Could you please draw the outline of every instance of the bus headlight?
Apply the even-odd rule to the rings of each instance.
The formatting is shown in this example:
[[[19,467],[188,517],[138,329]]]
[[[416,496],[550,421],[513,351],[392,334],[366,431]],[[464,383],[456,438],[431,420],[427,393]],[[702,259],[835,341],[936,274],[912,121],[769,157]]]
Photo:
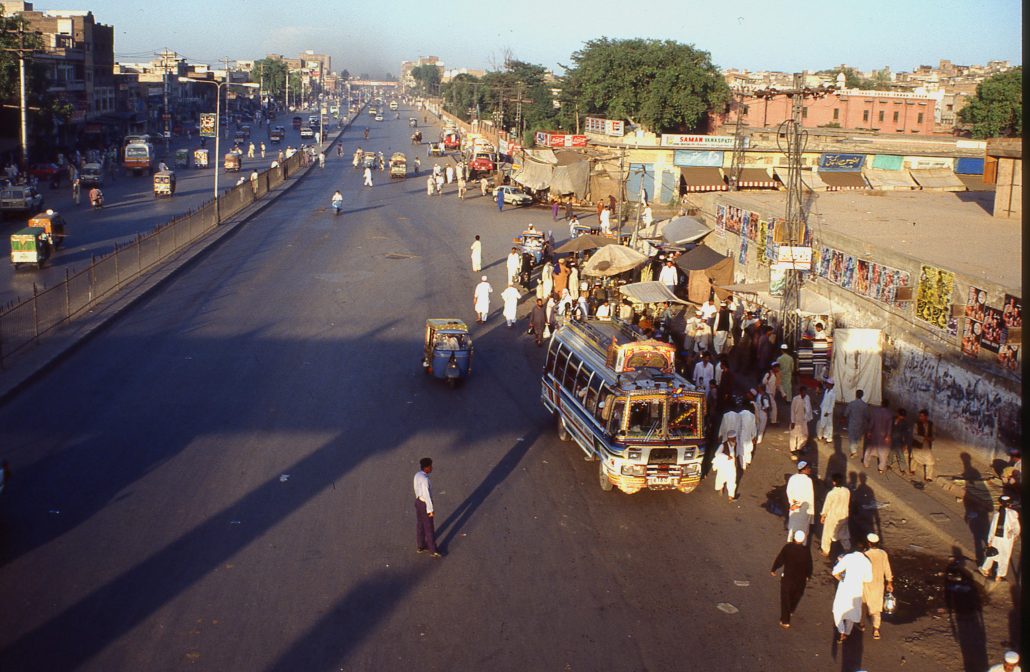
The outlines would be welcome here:
[[[621,473],[626,476],[641,477],[646,476],[646,465],[642,464],[629,464],[622,466]]]

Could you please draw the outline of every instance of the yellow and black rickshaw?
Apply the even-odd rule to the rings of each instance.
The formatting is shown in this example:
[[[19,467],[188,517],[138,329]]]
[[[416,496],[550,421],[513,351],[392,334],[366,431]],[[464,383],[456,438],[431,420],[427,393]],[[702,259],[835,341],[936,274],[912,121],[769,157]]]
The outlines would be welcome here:
[[[65,222],[63,218],[60,214],[53,210],[49,210],[37,214],[28,220],[28,227],[42,229],[47,235],[49,241],[55,249],[61,247],[65,235]]]
[[[176,176],[174,171],[161,171],[154,174],[153,183],[154,197],[168,196],[170,197],[174,195],[176,188]]]
[[[196,149],[193,153],[193,159],[195,167],[200,168],[207,168],[209,164],[208,153],[208,149]]]
[[[241,168],[241,162],[239,154],[231,152],[224,155],[224,168],[226,172],[239,172]]]

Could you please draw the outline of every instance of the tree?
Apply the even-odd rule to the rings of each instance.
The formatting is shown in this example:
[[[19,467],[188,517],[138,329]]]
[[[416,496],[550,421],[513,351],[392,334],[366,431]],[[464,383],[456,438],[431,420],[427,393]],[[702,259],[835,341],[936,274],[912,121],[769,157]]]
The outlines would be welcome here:
[[[339,78],[344,81],[349,80],[351,76],[348,70],[349,69],[344,68],[339,74]]]
[[[965,107],[958,112],[959,120],[970,127],[974,138],[1003,137],[1022,137],[1022,66],[987,78],[977,86],[976,94]]]
[[[441,87],[444,103],[444,109],[465,121],[469,121],[471,117],[470,111],[475,110],[484,113],[486,105],[486,100],[480,80],[472,75],[462,73],[457,75]]]
[[[814,74],[825,76],[833,80],[833,84],[836,85],[836,77],[839,73],[843,72],[845,76],[845,87],[850,89],[869,90],[883,89],[889,86],[891,81],[890,76],[887,70],[873,71],[873,78],[867,78],[859,71],[849,66],[837,67],[839,68],[826,69],[818,71]]]
[[[593,114],[615,119],[627,119],[657,133],[695,131],[705,127],[709,113],[724,110],[730,98],[729,88],[712,62],[709,53],[671,40],[636,39],[616,40],[602,38],[586,42],[583,48],[572,55],[573,66],[568,70],[561,87],[562,117],[567,125],[576,113]]]
[[[285,101],[285,90],[287,79],[289,80],[291,100],[299,96],[301,92],[300,76],[296,73],[289,73],[286,63],[279,59],[266,58],[255,61],[251,74],[251,78],[261,82],[264,90],[271,97]]]
[[[396,81],[396,77],[391,73],[387,72],[384,77],[384,81]]]
[[[424,95],[434,95],[438,94],[441,80],[440,70],[438,66],[430,64],[427,64],[414,67],[411,71],[411,77],[414,79],[419,90]]]

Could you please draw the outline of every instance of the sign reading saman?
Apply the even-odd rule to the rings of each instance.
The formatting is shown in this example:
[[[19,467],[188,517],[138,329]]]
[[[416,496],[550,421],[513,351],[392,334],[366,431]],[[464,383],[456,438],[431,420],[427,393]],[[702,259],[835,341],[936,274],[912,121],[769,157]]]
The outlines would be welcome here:
[[[734,136],[699,135],[661,134],[661,147],[678,147],[696,149],[734,150]],[[745,149],[749,146],[749,138],[745,137],[743,139]]]

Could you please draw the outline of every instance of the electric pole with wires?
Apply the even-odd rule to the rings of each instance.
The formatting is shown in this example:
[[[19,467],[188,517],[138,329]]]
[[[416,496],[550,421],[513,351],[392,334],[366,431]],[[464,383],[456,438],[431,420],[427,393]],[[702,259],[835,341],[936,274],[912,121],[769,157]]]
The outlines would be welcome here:
[[[737,102],[737,111],[734,135],[734,142],[730,174],[730,186],[733,191],[738,191],[740,180],[742,170],[744,166],[745,152],[745,138],[743,132],[744,101],[745,92],[742,85],[738,90],[734,92]]]
[[[24,20],[19,19],[19,23],[17,33],[19,47],[4,48],[5,51],[18,54],[19,66],[19,92],[20,134],[21,162],[23,172],[27,171],[29,166],[28,127],[28,102],[26,80],[26,64],[30,55],[37,50],[31,47],[26,47],[26,35],[30,34],[38,37],[39,33],[26,31]]]

